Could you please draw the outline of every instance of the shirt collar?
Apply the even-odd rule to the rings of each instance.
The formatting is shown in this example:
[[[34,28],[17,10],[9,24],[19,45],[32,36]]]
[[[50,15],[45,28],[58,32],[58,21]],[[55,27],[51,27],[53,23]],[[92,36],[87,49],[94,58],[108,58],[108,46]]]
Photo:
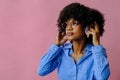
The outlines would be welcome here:
[[[72,43],[66,43],[62,45],[64,48],[65,49],[72,49]]]
[[[93,45],[88,43],[85,49],[85,51],[92,51],[92,47]]]
[[[63,45],[64,49],[72,49],[72,43],[67,43]],[[92,51],[92,47],[93,45],[88,43],[85,49],[85,51]]]

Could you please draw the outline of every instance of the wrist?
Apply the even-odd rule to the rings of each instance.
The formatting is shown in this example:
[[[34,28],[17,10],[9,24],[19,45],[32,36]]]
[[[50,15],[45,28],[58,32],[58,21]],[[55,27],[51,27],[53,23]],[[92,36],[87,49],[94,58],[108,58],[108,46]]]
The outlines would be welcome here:
[[[97,46],[101,44],[98,42],[96,42],[92,45]]]
[[[93,45],[95,46],[100,45],[100,37],[98,36],[94,36],[93,39]]]
[[[54,43],[55,45],[60,46],[62,44],[55,42]]]

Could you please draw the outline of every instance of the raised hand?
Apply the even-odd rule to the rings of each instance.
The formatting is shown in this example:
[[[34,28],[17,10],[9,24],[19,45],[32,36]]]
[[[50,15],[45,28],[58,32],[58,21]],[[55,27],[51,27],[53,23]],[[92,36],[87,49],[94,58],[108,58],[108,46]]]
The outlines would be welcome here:
[[[99,27],[95,21],[95,27],[93,28],[95,29],[91,28],[87,31],[87,36],[88,38],[91,34],[93,37],[92,36],[93,40],[92,38],[93,45],[97,46],[95,45],[100,45],[100,38]]]
[[[63,44],[67,41],[67,37],[63,31],[62,33],[58,31],[56,37],[55,43],[58,47],[59,46]]]

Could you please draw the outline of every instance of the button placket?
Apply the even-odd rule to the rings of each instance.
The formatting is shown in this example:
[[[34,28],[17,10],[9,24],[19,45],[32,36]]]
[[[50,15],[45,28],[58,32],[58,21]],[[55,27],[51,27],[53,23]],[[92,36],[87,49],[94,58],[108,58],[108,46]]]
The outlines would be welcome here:
[[[76,65],[74,65],[73,70],[73,80],[77,80],[77,72]]]

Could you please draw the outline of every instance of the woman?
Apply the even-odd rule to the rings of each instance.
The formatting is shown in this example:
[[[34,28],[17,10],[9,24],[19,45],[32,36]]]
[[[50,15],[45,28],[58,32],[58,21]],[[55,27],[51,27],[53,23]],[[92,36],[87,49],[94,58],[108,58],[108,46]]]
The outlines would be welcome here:
[[[104,18],[102,14],[97,10],[87,7],[79,3],[72,3],[63,8],[63,9],[60,13],[59,17],[58,18],[58,31],[55,42],[53,43],[47,53],[42,57],[38,70],[38,74],[41,76],[47,75],[47,74],[51,72],[57,68],[58,72],[58,76],[59,80],[106,80],[109,78],[110,72],[109,65],[106,54],[106,50],[104,48],[100,43],[100,38],[103,34],[104,30]]]

